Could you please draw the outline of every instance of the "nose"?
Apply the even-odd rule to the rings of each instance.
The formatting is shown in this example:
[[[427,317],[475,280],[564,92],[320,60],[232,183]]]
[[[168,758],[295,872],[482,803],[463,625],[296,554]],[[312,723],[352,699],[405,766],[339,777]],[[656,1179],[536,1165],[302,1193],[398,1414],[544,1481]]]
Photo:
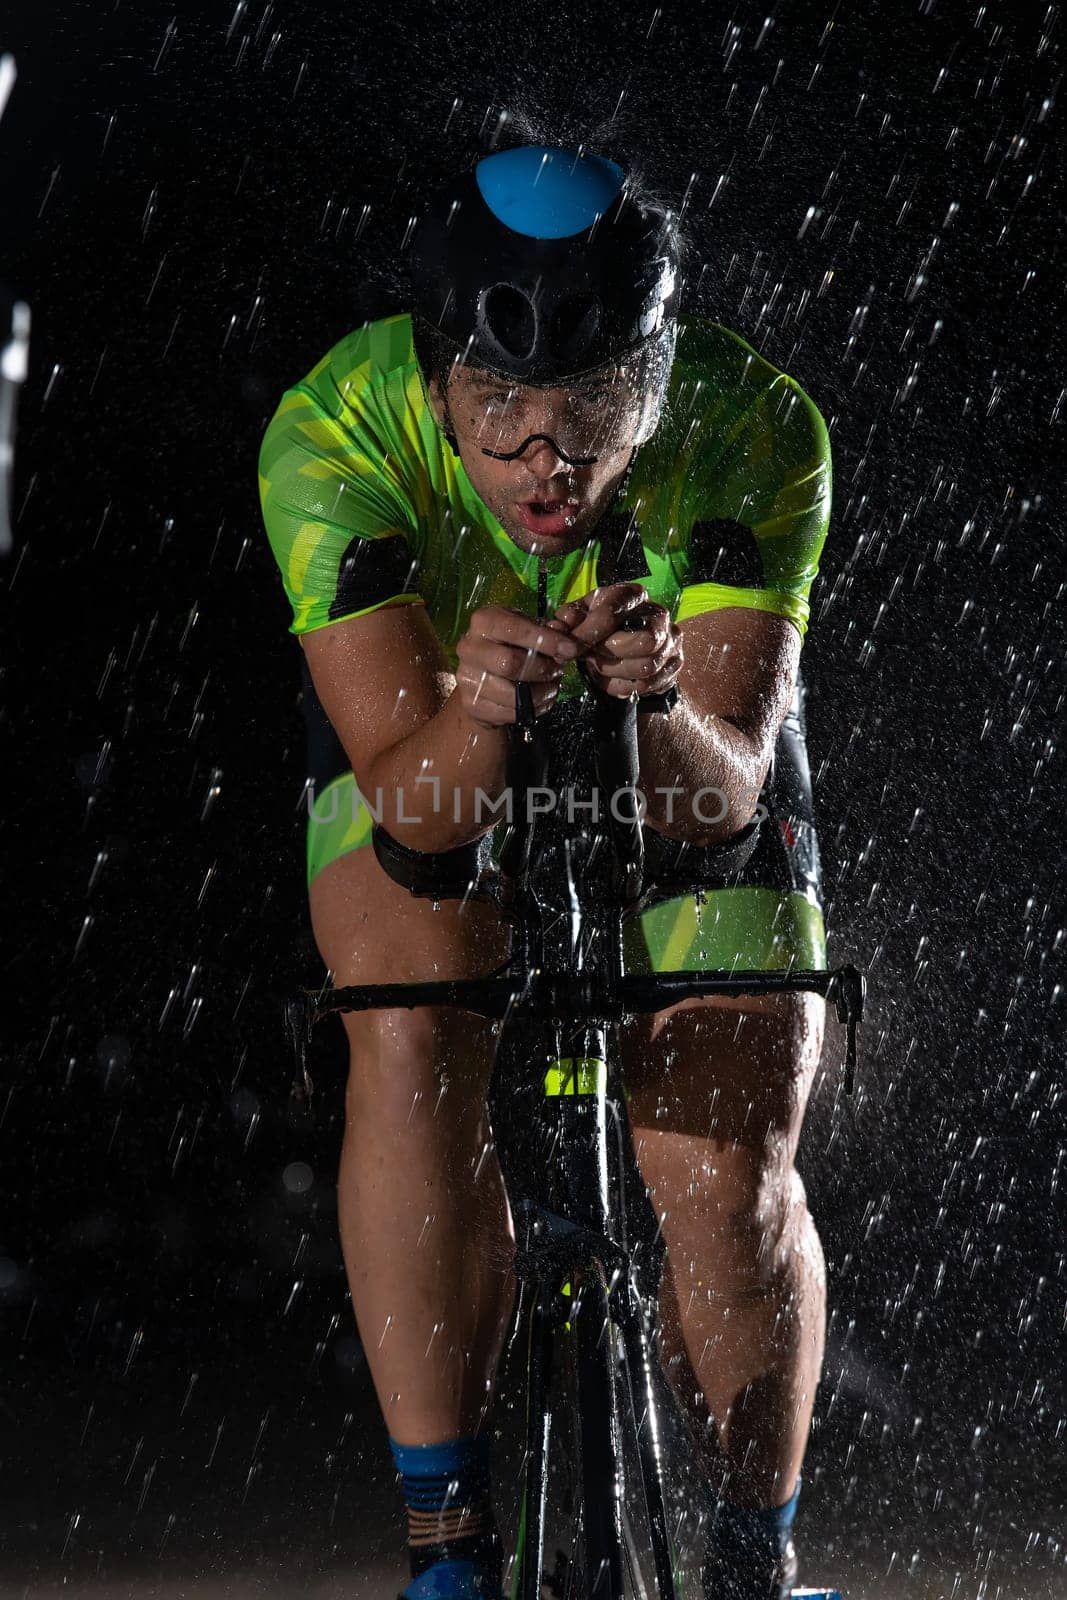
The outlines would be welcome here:
[[[549,480],[559,472],[568,473],[568,465],[561,457],[555,444],[546,438],[533,439],[520,459],[538,480]]]

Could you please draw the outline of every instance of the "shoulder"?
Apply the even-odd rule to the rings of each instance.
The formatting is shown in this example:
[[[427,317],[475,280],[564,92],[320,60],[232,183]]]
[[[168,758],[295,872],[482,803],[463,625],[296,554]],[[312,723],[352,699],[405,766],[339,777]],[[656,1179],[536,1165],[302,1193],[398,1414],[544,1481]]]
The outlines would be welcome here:
[[[678,318],[679,328],[672,382],[701,383],[717,390],[741,393],[757,393],[777,376],[777,371],[757,350],[734,331],[708,317],[684,313]]]
[[[285,390],[266,429],[260,451],[260,475],[269,481],[286,471],[313,477],[375,478],[399,490],[433,447],[436,429],[419,377],[412,346],[410,314],[404,313],[365,323],[339,339],[304,376]]]
[[[324,383],[339,393],[356,392],[405,370],[414,359],[413,353],[410,315],[405,313],[366,322],[340,339],[315,366],[305,381],[308,385],[321,387]]]
[[[287,395],[305,397],[332,417],[346,410],[355,411],[369,410],[388,397],[391,390],[396,390],[398,397],[407,391],[414,365],[410,314],[400,314],[365,323],[347,333],[330,348],[307,374],[286,391]]]
[[[703,389],[709,397],[758,428],[771,430],[780,435],[805,436],[829,453],[828,429],[817,405],[795,377],[778,368],[738,333],[710,319],[693,315],[679,317],[679,336],[671,384],[678,392],[688,389],[691,395]]]

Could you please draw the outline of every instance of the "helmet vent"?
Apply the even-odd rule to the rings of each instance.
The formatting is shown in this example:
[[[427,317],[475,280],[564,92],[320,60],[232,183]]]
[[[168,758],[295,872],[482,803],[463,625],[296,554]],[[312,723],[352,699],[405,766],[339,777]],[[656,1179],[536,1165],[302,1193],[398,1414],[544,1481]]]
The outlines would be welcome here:
[[[528,298],[520,291],[508,284],[498,283],[484,294],[482,301],[482,314],[483,326],[497,345],[511,357],[517,360],[526,360],[533,351],[537,333],[537,327],[534,309]]]
[[[601,307],[598,298],[585,294],[569,296],[553,313],[549,333],[549,342],[556,359],[565,364],[580,361],[597,336],[601,320]]]

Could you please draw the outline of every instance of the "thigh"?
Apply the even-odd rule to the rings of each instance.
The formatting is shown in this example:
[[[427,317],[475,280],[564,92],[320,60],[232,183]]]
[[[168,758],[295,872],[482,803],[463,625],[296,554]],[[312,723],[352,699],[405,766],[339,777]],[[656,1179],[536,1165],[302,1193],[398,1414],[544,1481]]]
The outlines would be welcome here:
[[[371,844],[372,818],[348,768],[320,788],[309,806],[306,851],[309,904],[314,938],[335,985],[446,980],[479,975],[493,969],[507,954],[507,934],[496,907],[481,901],[445,899],[439,902],[415,896],[392,880],[379,864]]]
[[[683,1135],[750,1148],[758,1154],[775,1143],[792,1163],[822,1046],[826,1005],[821,996],[805,993],[787,993],[778,995],[688,1000],[650,1017],[637,1019],[622,1032],[622,1064],[633,1128]]]
[[[793,992],[685,1001],[651,1018],[637,1019],[624,1036],[624,1067],[634,1125],[761,1150],[772,1140],[791,1162],[824,1038],[825,1002],[819,994]],[[636,970],[748,971],[825,970],[826,935],[821,905],[821,875],[805,743],[804,692],[800,677],[776,743],[773,764],[761,796],[767,812],[756,851],[731,886],[655,905],[627,928],[627,959]]]
[[[384,873],[369,845],[337,857],[315,875],[309,890],[309,905],[316,944],[337,985],[460,979],[488,973],[504,959],[508,946],[507,932],[494,906],[477,900],[436,902],[409,894]]]
[[[456,979],[482,975],[500,964],[507,954],[508,938],[495,907],[477,901],[432,901],[414,897],[387,877],[368,843],[338,855],[315,871],[309,890],[310,915],[316,944],[335,986]],[[358,1091],[361,1082],[376,1093],[425,1093],[446,1069],[478,1100],[485,1094],[498,1026],[455,1007],[341,1012],[352,1053],[351,1091]]]

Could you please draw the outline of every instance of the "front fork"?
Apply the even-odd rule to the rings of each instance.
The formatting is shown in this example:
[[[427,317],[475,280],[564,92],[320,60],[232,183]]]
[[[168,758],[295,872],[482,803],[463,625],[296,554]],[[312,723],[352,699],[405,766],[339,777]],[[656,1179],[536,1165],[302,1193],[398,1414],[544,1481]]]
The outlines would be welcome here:
[[[545,1524],[551,1428],[551,1412],[549,1398],[552,1364],[553,1331],[557,1319],[554,1302],[557,1296],[546,1281],[535,1286],[529,1326],[525,1485],[520,1517],[517,1564],[512,1590],[512,1600],[541,1600]]]
[[[607,1133],[609,1077],[604,1029],[582,1028],[546,1064],[544,1091],[554,1112],[552,1133],[560,1143],[555,1162],[567,1180],[561,1215],[527,1201],[519,1205],[520,1242],[516,1252],[516,1275],[534,1288],[530,1315],[525,1484],[513,1600],[541,1600],[551,1418],[549,1399],[553,1330],[561,1322],[564,1284],[581,1284],[570,1303],[578,1366],[581,1469],[588,1590],[591,1600],[622,1600],[622,1452],[615,1363],[615,1328],[621,1336],[627,1393],[635,1419],[640,1469],[660,1600],[677,1600],[680,1590],[671,1551],[651,1345],[629,1257],[619,1240],[624,1175],[618,1147]],[[621,1094],[611,1103],[611,1114],[620,1121],[623,1151],[629,1151],[629,1126]]]

